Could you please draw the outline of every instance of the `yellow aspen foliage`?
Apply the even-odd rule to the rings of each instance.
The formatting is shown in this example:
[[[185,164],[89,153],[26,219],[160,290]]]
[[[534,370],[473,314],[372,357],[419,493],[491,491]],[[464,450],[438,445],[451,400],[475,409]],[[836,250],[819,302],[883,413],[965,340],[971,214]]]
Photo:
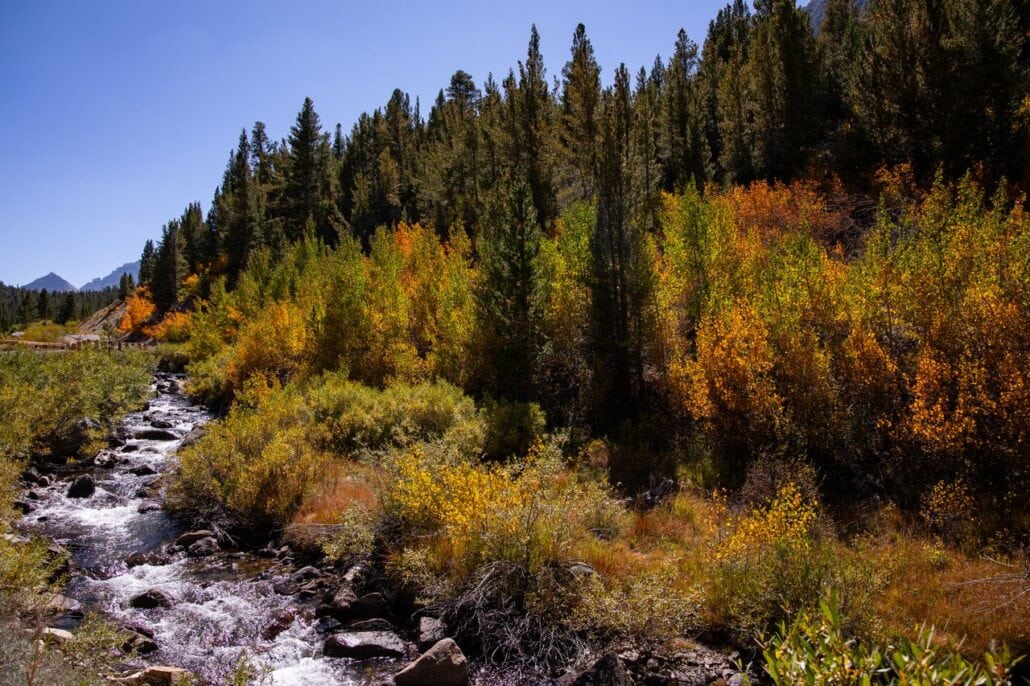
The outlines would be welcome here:
[[[147,334],[160,342],[168,342],[179,343],[187,341],[190,337],[192,326],[192,315],[187,312],[170,312],[157,324],[144,330]]]
[[[118,332],[124,334],[138,332],[142,327],[153,315],[156,308],[150,299],[149,292],[144,286],[137,289],[126,305],[126,312],[118,327]]]

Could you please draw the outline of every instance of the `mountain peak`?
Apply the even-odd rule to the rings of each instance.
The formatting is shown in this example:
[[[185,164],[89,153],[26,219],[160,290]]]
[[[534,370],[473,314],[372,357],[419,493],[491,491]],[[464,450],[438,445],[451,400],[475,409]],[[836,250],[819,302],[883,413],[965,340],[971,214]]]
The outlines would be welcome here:
[[[93,279],[80,287],[80,291],[96,291],[111,287],[115,287],[119,286],[119,282],[122,275],[127,273],[131,275],[134,281],[138,280],[138,276],[140,263],[137,261],[126,263],[115,269],[107,275],[103,277],[98,277]]]
[[[72,284],[54,272],[48,274],[22,286],[22,288],[30,290],[41,290],[45,289],[51,292],[74,292],[78,289]]]

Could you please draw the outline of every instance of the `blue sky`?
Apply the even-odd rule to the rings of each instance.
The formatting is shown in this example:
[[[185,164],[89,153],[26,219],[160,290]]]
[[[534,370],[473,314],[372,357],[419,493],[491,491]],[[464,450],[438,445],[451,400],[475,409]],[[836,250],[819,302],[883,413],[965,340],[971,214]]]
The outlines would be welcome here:
[[[607,80],[620,61],[633,71],[671,53],[677,30],[682,27],[701,45],[710,20],[726,0],[685,0],[661,3],[520,1],[508,2],[238,2],[203,0],[101,2],[0,1],[0,281],[21,285],[52,270],[78,285],[138,256],[144,240],[158,236],[162,224],[196,199],[206,208],[241,128],[262,119],[275,139],[285,136],[305,96],[311,96],[326,128],[340,121],[347,131],[360,113],[383,105],[396,86],[429,104],[457,68],[470,72],[479,85],[490,71],[500,78],[524,56],[531,23],[537,24],[549,77],[561,74],[576,23],[584,22]]]

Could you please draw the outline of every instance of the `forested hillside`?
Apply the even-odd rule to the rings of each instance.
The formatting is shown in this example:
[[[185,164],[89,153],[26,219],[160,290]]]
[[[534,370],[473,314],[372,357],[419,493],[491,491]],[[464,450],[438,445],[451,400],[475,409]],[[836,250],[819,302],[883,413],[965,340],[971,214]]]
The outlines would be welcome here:
[[[363,560],[403,598],[446,619],[457,637],[486,657],[547,671],[624,640],[655,646],[703,634],[745,649],[763,646],[767,675],[778,683],[851,683],[858,669],[875,683],[934,683],[933,673],[964,683],[1004,683],[1009,657],[993,640],[1027,652],[1030,438],[1030,226],[1026,213],[1030,119],[1027,3],[1012,0],[874,0],[859,14],[853,0],[828,0],[819,36],[794,0],[735,1],[719,12],[701,46],[681,31],[669,57],[639,69],[601,70],[584,26],[575,29],[567,62],[554,72],[545,68],[535,27],[526,54],[509,73],[479,81],[460,69],[430,105],[395,90],[383,108],[360,115],[352,129],[325,130],[310,98],[281,142],[260,121],[242,131],[207,211],[194,201],[142,250],[139,282],[122,327],[172,343],[188,358],[192,393],[225,414],[182,458],[171,504],[183,515],[246,539],[271,530],[312,537],[333,560]]]

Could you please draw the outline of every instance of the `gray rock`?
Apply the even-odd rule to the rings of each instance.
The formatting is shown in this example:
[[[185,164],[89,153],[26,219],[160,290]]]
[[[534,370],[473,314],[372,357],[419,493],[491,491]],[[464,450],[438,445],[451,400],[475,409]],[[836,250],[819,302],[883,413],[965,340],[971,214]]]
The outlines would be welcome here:
[[[468,661],[456,643],[451,638],[445,638],[432,646],[425,653],[394,676],[395,686],[467,686],[470,677]]]
[[[278,612],[274,617],[271,623],[266,627],[262,633],[262,638],[269,641],[273,640],[291,626],[296,617],[296,609],[288,608]]]
[[[214,532],[210,530],[195,530],[182,534],[175,539],[175,545],[185,548],[196,542],[206,538],[211,538],[215,536]]]
[[[588,669],[579,674],[573,682],[573,686],[632,686],[633,683],[621,659],[613,653],[608,653],[600,658]]]
[[[139,609],[167,608],[171,607],[173,601],[169,595],[160,589],[151,589],[143,593],[135,596],[130,599],[130,606]]]
[[[44,610],[50,613],[59,614],[66,614],[80,616],[83,614],[82,605],[77,600],[58,594],[56,594],[47,600],[44,606]]]
[[[297,583],[313,579],[320,578],[322,575],[321,571],[312,566],[306,566],[294,572],[291,576],[291,581]]]
[[[324,654],[329,657],[341,657],[362,660],[383,657],[395,658],[404,656],[407,649],[405,642],[394,632],[352,632],[334,634],[327,639],[324,645]]]
[[[96,487],[96,483],[93,477],[89,475],[81,475],[75,479],[69,487],[67,493],[68,498],[89,498],[95,493]]]
[[[51,627],[46,627],[41,633],[41,637],[44,642],[58,645],[62,644],[73,639],[74,635],[69,631]]]
[[[124,635],[125,639],[122,645],[123,652],[134,652],[139,655],[146,655],[155,652],[160,648],[152,636],[148,636],[136,630],[127,630]]]
[[[354,620],[359,619],[367,619],[388,617],[389,611],[388,606],[382,594],[377,592],[362,595],[351,603],[349,608],[346,613],[347,618]]]
[[[110,468],[119,462],[118,456],[114,453],[110,451],[103,451],[94,458],[93,465],[99,468]]]
[[[123,684],[127,686],[177,686],[182,683],[192,683],[193,679],[192,673],[185,669],[167,666],[151,666],[143,670],[121,677],[110,679],[114,683]]]
[[[349,612],[351,606],[357,599],[357,595],[350,586],[342,586],[331,598],[329,603],[339,614],[345,614]]]
[[[199,540],[191,544],[187,548],[187,554],[192,557],[205,557],[219,552],[219,545],[216,539],[212,537],[208,537]]]
[[[197,426],[192,429],[183,439],[180,445],[180,449],[188,448],[196,444],[205,433],[205,429],[201,426]]]
[[[144,464],[130,470],[133,475],[140,476],[150,476],[154,475],[158,473],[156,469],[150,465]]]
[[[397,632],[396,627],[387,620],[380,618],[374,618],[376,619],[359,620],[347,626],[348,631],[378,631]]]
[[[13,509],[23,514],[28,514],[32,512],[34,508],[27,501],[18,499],[13,502]]]
[[[417,645],[420,651],[425,651],[446,637],[446,629],[443,621],[439,618],[424,616],[419,619],[417,630]]]
[[[179,438],[178,434],[166,429],[148,428],[137,432],[134,437],[138,439],[161,441],[171,441],[176,440]]]
[[[159,511],[163,509],[160,502],[153,500],[148,500],[140,503],[136,511],[141,514],[145,514],[151,512]]]

